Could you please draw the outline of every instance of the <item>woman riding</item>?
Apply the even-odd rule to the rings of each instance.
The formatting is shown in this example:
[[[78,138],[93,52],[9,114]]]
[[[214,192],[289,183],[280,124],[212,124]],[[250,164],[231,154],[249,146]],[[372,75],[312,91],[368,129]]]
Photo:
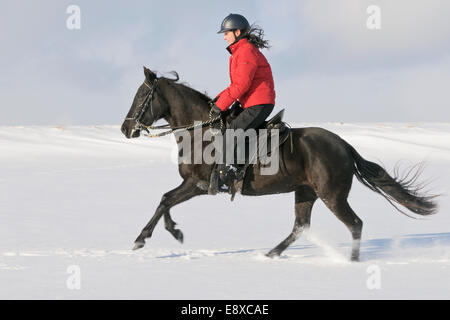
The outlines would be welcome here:
[[[268,47],[268,41],[263,39],[263,30],[254,25],[250,26],[246,18],[239,14],[230,14],[223,20],[219,34],[224,32],[224,38],[228,44],[227,50],[230,54],[229,65],[231,84],[213,100],[212,113],[214,118],[238,101],[244,110],[229,124],[229,129],[241,129],[245,130],[258,128],[265,120],[273,110],[275,102],[275,96],[274,83],[271,68],[267,60],[259,49]],[[225,163],[226,157],[224,161],[217,166],[211,177],[211,188],[216,191],[232,177],[237,170],[236,164],[230,163]],[[243,174],[237,174],[237,181],[231,182],[236,186],[237,182],[239,190],[242,185]]]

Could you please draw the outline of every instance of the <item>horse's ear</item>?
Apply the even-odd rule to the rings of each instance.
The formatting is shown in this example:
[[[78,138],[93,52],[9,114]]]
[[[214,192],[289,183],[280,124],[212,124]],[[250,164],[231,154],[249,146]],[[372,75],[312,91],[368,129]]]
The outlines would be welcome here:
[[[154,73],[150,70],[144,66],[143,69],[144,67],[144,73],[147,81],[151,83],[155,80],[157,76],[156,75],[155,73]]]

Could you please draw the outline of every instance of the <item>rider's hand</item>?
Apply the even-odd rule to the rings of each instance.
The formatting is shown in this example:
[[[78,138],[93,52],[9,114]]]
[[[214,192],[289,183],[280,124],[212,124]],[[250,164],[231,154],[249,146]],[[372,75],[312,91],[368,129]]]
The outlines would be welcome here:
[[[213,103],[211,109],[211,114],[213,118],[215,118],[221,115],[221,111],[222,112],[220,108],[219,109],[215,103]]]
[[[216,96],[215,98],[209,101],[208,100],[208,104],[212,107],[218,99],[219,97],[220,96]]]
[[[230,110],[231,108],[235,109],[238,108],[242,108],[242,107],[241,103],[237,100],[231,105]]]

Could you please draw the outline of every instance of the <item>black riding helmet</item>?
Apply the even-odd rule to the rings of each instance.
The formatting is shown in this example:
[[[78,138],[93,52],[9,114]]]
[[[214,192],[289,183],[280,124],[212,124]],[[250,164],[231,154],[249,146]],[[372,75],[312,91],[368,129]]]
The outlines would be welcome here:
[[[239,29],[243,31],[244,34],[250,27],[248,20],[243,16],[239,14],[229,14],[223,21],[221,25],[221,29],[216,33],[223,33],[227,31]]]

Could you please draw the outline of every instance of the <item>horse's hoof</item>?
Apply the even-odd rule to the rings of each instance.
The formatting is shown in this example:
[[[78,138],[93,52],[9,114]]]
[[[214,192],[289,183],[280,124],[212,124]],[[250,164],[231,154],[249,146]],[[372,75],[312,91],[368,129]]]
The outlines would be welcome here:
[[[144,247],[145,246],[145,242],[135,242],[135,244],[132,250],[137,250]]]
[[[177,229],[176,229],[174,233],[174,235],[175,239],[179,241],[182,244],[184,240],[184,236],[181,230]]]
[[[265,255],[266,257],[271,258],[275,258],[280,256],[280,253],[279,253],[275,251],[271,251],[266,254]]]

